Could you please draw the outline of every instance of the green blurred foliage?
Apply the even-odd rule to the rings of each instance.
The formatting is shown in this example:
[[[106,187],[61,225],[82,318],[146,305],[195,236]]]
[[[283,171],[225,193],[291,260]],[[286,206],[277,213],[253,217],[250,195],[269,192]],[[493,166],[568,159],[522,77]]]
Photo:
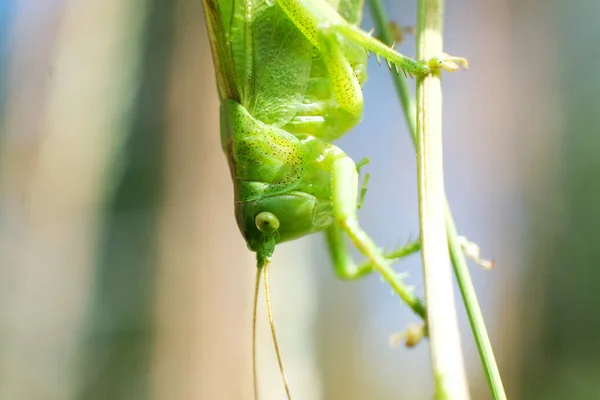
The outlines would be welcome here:
[[[558,173],[549,192],[539,193],[528,211],[532,213],[531,247],[530,272],[523,285],[524,308],[532,297],[543,306],[540,325],[535,332],[539,334],[526,349],[521,367],[521,398],[552,400],[600,398],[600,342],[597,337],[600,330],[600,201],[600,119],[598,94],[600,90],[600,80],[595,77],[594,66],[600,64],[600,31],[598,21],[600,2],[589,0],[578,0],[569,2],[556,1],[546,5],[553,7],[556,15],[556,45],[559,81],[547,83],[557,87],[563,120],[559,157],[554,162]],[[523,323],[523,335],[529,335],[526,319]]]
[[[157,239],[157,221],[161,196],[163,162],[164,120],[164,102],[174,27],[173,12],[176,2],[166,2],[159,0],[150,0],[143,55],[140,88],[135,100],[133,124],[123,150],[124,167],[113,197],[106,208],[104,236],[101,246],[102,252],[95,281],[94,304],[89,316],[88,335],[85,348],[85,374],[82,378],[83,388],[78,398],[88,400],[120,399],[125,400],[150,399],[150,379],[153,338],[153,308]]]

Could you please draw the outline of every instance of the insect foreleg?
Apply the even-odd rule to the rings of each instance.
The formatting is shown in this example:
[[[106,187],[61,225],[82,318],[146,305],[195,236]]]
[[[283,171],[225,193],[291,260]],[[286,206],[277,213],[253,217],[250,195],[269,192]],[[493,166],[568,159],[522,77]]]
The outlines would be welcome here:
[[[343,230],[350,238],[357,248],[369,261],[374,269],[378,271],[391,286],[398,295],[420,316],[425,317],[425,309],[419,298],[404,284],[397,274],[391,267],[392,260],[386,258],[377,247],[370,237],[363,231],[359,224],[356,209],[358,178],[355,164],[349,157],[345,156],[334,161],[331,168],[332,197],[334,217],[337,228]],[[339,250],[340,235],[330,230],[327,237],[339,245],[334,247]],[[342,253],[338,253],[338,261],[348,261]],[[367,270],[363,268],[363,272],[359,271],[358,276],[363,275]]]
[[[334,266],[334,270],[339,278],[345,280],[352,280],[360,278],[375,271],[372,262],[366,261],[360,264],[355,264],[344,240],[344,231],[340,229],[337,225],[333,225],[326,230],[327,241],[329,249]],[[398,248],[391,252],[384,255],[386,259],[393,261],[415,253],[420,250],[420,240],[416,240]],[[393,277],[399,281],[395,285],[403,284],[397,274]]]
[[[358,201],[357,208],[361,209],[364,203],[365,197],[366,196],[368,183],[370,179],[370,174],[366,173],[363,181],[359,195],[360,196]],[[361,168],[366,165],[370,162],[370,158],[364,158],[356,164],[357,173],[360,175]]]

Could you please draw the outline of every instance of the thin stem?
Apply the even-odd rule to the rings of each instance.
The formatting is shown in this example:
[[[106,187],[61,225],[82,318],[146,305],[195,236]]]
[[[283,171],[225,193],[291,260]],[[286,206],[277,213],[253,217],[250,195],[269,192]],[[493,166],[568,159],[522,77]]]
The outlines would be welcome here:
[[[454,300],[452,275],[446,237],[444,185],[443,178],[442,123],[442,98],[440,69],[417,78],[417,172],[421,242],[422,248],[421,253],[425,287],[425,296],[428,309],[428,326],[430,342],[430,352],[435,381],[435,399],[469,400],[468,388],[461,347],[456,310]],[[443,0],[419,0],[418,7],[417,38],[417,59],[429,59],[442,55]]]
[[[449,204],[445,200],[446,210],[445,208],[447,239],[451,258],[455,273],[482,363],[489,386],[493,396],[494,400],[505,400],[506,396],[481,311],[471,279],[465,257],[460,244]],[[413,143],[416,149],[417,137],[415,102],[409,90],[405,79],[398,74],[391,72],[392,77],[399,100],[401,104]],[[389,45],[394,41],[387,17],[379,0],[370,0],[369,4],[375,25],[383,42]]]
[[[488,334],[480,307],[477,298],[463,251],[459,242],[457,230],[451,213],[449,204],[446,201],[446,227],[449,240],[448,242],[452,261],[459,286],[473,333],[484,370],[487,381],[494,400],[506,400],[507,398]]]

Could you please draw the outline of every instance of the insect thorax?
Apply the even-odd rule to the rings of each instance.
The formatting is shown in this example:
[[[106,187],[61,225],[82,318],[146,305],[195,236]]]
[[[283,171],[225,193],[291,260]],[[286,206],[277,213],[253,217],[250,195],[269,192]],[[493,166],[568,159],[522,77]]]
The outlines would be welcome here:
[[[254,119],[239,103],[225,99],[221,108],[225,141],[224,145],[232,169],[235,191],[235,211],[238,225],[251,250],[257,251],[257,247],[264,243],[268,235],[277,243],[293,239],[323,230],[333,222],[333,216],[331,198],[331,165],[336,159],[345,155],[340,149],[329,143],[309,135],[297,136],[278,128],[264,124]],[[257,215],[267,212],[277,218],[278,230],[267,235],[258,228]]]

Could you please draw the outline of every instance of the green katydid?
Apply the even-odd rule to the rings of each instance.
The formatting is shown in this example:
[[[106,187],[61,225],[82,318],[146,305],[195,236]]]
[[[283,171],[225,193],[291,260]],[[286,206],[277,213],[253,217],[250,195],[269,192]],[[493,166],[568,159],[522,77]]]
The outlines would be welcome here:
[[[387,60],[389,66],[410,75],[423,75],[441,67],[451,71],[466,63],[462,58],[443,57],[425,61],[417,61],[402,55],[358,28],[362,16],[363,0],[203,0],[221,104],[220,114],[222,147],[228,159],[235,192],[235,218],[248,247],[257,257],[253,336],[253,353],[255,349],[256,300],[262,271],[264,276],[267,305],[272,334],[287,395],[291,398],[278,348],[268,294],[268,266],[276,244],[321,231],[325,231],[335,270],[342,279],[355,279],[377,270],[404,301],[423,319],[426,312],[421,301],[404,284],[391,265],[394,260],[419,250],[419,242],[412,243],[385,256],[359,225],[357,217],[358,175],[357,166],[343,151],[331,143],[356,125],[361,119],[363,108],[362,86],[366,79],[367,51]],[[346,234],[368,261],[362,264],[354,265],[344,240]]]

